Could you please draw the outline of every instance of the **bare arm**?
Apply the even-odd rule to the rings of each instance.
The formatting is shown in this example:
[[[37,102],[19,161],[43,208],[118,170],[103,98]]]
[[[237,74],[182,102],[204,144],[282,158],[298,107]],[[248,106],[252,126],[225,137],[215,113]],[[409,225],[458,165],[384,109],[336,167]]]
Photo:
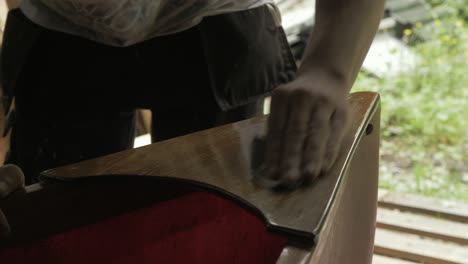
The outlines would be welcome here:
[[[299,76],[312,72],[316,69],[327,71],[335,77],[340,79],[346,83],[346,89],[349,91],[356,78],[372,42],[383,14],[384,4],[384,0],[317,0],[316,9],[316,22],[303,59],[303,63],[299,71]]]
[[[349,108],[347,104],[347,96],[356,78],[378,28],[379,22],[383,14],[384,0],[317,0],[316,7],[316,22],[299,71],[295,80],[275,90],[272,97],[272,104],[267,137],[266,160],[266,177],[278,180],[284,185],[295,185],[305,180],[312,180],[331,169],[337,157],[343,137],[346,132],[349,115]]]

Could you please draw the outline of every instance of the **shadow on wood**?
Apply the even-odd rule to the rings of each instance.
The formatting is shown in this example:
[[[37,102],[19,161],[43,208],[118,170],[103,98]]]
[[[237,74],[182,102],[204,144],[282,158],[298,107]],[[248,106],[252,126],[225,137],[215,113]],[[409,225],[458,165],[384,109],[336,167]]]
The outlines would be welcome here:
[[[109,262],[109,258],[119,256],[119,263],[146,263],[169,260],[173,263],[189,260],[196,263],[224,257],[224,263],[272,263],[371,263],[375,225],[377,198],[380,103],[378,95],[373,93],[357,93],[350,96],[353,113],[353,122],[339,158],[332,171],[313,184],[288,192],[279,192],[257,187],[251,180],[250,162],[251,144],[256,135],[263,134],[266,117],[257,118],[134,149],[44,172],[41,183],[27,187],[25,192],[17,193],[0,203],[12,229],[11,235],[1,243],[0,257],[25,258],[25,252],[31,257],[48,258],[48,263],[78,263],[91,255],[95,261]],[[118,244],[125,239],[129,244]]]

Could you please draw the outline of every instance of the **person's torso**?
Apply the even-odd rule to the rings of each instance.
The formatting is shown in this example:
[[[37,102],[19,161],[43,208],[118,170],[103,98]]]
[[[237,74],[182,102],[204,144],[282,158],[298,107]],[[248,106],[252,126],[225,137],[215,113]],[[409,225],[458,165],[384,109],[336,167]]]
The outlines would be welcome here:
[[[26,16],[34,22],[44,27],[80,36],[109,45],[118,46],[127,46],[158,36],[179,32],[189,28],[199,23],[203,17],[253,8],[260,6],[266,3],[275,2],[272,0],[22,0],[21,9]]]

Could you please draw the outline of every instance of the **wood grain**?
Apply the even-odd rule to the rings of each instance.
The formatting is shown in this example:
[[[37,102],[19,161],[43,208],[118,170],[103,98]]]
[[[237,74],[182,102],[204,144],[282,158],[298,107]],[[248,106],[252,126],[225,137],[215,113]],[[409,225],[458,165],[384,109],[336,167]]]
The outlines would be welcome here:
[[[327,218],[323,227],[319,234],[319,238],[311,259],[311,263],[371,263],[372,261],[376,214],[377,207],[378,171],[379,167],[380,111],[377,111],[370,122],[374,127],[374,132],[368,135],[363,137],[361,142],[356,151],[337,194],[330,213]]]
[[[119,175],[158,176],[159,179],[170,179],[208,188],[228,197],[242,202],[245,206],[263,217],[269,230],[290,236],[302,241],[312,243],[329,209],[329,204],[336,194],[337,190],[356,148],[366,129],[368,124],[374,113],[378,104],[378,95],[370,93],[364,93],[351,96],[350,101],[353,106],[354,121],[351,128],[352,133],[344,143],[341,156],[332,171],[314,184],[305,188],[300,188],[292,192],[275,192],[259,187],[252,183],[250,164],[251,145],[254,137],[263,134],[266,117],[258,118],[220,127],[137,149],[123,152],[101,158],[47,171],[42,174],[43,178],[67,181],[86,178],[107,177]]]
[[[378,255],[374,255],[373,261],[372,264],[417,264],[417,262],[413,262],[399,259],[395,258],[392,258],[384,256]]]
[[[452,201],[443,201],[443,200],[409,194],[397,193],[387,193],[379,199],[379,207],[391,209],[398,209],[398,210],[424,214],[464,223],[468,223],[468,206],[465,204],[459,203]]]
[[[432,216],[428,216],[406,212],[401,212],[397,210],[392,210],[380,208],[377,215],[377,226],[383,229],[391,230],[423,236],[435,239],[443,240],[468,246],[468,224],[465,224]]]
[[[450,244],[444,241],[430,239],[416,235],[408,234],[381,229],[379,228],[376,233],[375,248],[375,253],[378,254],[396,257],[412,261],[433,264],[453,264],[468,263],[468,247],[455,244]]]
[[[43,182],[26,188],[25,192],[19,192],[0,203],[12,228],[12,235],[2,244],[21,243],[91,223],[177,196],[196,188],[222,195],[250,210],[264,220],[268,229],[290,238],[290,247],[286,248],[278,263],[290,263],[290,259],[299,260],[292,263],[371,263],[377,199],[378,154],[379,140],[379,96],[374,93],[357,93],[350,96],[353,118],[351,129],[345,140],[339,159],[332,171],[313,184],[290,192],[279,192],[261,188],[252,183],[250,165],[251,143],[256,135],[263,134],[266,116],[208,130],[141,148],[122,152],[100,158],[47,171],[42,174]],[[178,193],[173,193],[173,184],[178,186]],[[369,130],[370,124],[374,128],[373,132],[366,135]],[[341,249],[337,255],[336,248]]]

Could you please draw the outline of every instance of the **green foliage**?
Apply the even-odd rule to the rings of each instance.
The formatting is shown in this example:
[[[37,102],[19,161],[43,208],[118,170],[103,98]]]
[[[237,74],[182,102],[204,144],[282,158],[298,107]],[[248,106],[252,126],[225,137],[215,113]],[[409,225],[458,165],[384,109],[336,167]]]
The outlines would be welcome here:
[[[377,79],[363,72],[357,80],[353,91],[370,90],[379,92],[382,96],[382,144],[381,187],[453,199],[460,199],[468,202],[468,183],[463,183],[462,178],[468,176],[468,26],[465,15],[468,11],[468,0],[451,0],[447,1],[431,0],[431,4],[437,8],[448,7],[457,12],[450,12],[443,17],[435,17],[434,22],[424,24],[418,23],[412,28],[405,29],[404,40],[422,59],[420,65],[409,72],[405,72],[396,78]],[[423,37],[424,41],[420,41],[422,33]]]

